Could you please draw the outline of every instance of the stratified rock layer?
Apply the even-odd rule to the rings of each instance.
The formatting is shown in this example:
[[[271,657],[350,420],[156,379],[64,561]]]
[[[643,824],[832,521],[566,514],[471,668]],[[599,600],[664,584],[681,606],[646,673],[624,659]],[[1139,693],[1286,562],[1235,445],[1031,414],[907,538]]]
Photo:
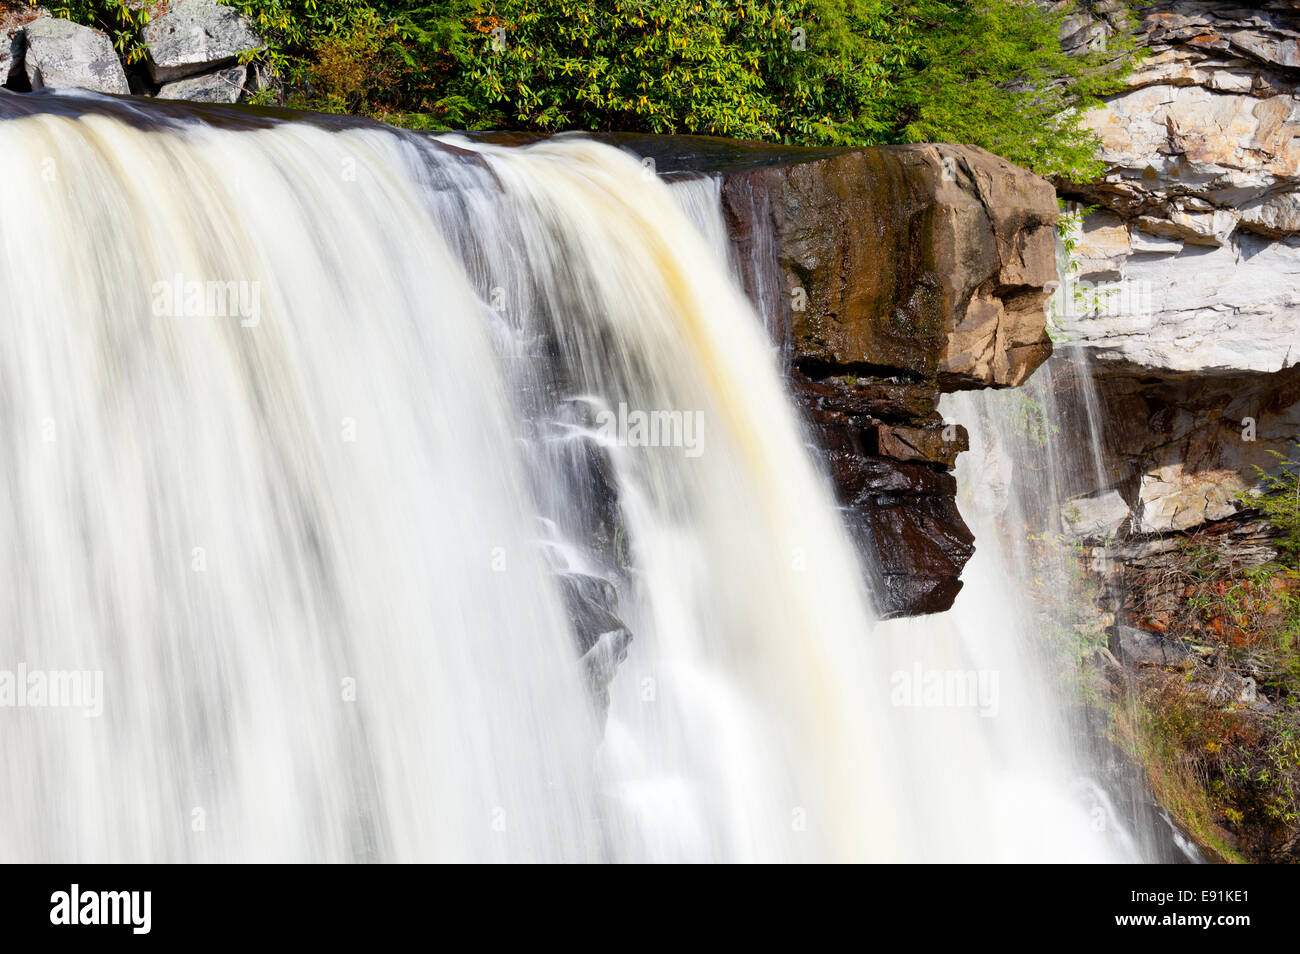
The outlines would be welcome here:
[[[1300,5],[1270,2],[1255,10],[1214,3],[1155,2],[1143,11],[1143,43],[1149,52],[1129,81],[1130,86],[1088,117],[1102,139],[1108,171],[1100,182],[1067,187],[1066,193],[1103,209],[1086,220],[1078,249],[1082,282],[1122,286],[1108,290],[1099,306],[1065,314],[1065,331],[1100,357],[1159,372],[1274,372],[1300,363],[1300,145]]]
[[[1165,1],[1144,7],[1141,42],[1149,52],[1123,90],[1088,118],[1103,140],[1107,172],[1099,182],[1065,187],[1065,194],[1100,208],[1083,221],[1076,252],[1080,295],[1069,296],[1060,310],[1064,335],[1081,349],[1097,383],[1110,487],[1087,487],[1089,493],[1117,490],[1132,511],[1125,529],[1144,534],[1187,532],[1240,512],[1239,493],[1258,483],[1257,466],[1276,467],[1271,450],[1293,456],[1300,431],[1300,103],[1300,3],[1271,2],[1253,9],[1213,3]]]

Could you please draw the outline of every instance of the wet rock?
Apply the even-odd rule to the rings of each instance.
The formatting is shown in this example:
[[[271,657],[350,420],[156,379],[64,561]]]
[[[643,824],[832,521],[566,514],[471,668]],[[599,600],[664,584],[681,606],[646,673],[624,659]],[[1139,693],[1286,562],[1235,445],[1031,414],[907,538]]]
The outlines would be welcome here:
[[[147,50],[146,64],[153,82],[168,83],[189,76],[234,64],[239,54],[247,51],[260,49],[265,45],[249,20],[233,9],[211,0],[177,0],[141,29],[141,39]]]
[[[247,66],[239,65],[210,73],[200,74],[164,84],[156,94],[158,98],[217,103],[236,103],[244,91],[249,71]]]
[[[967,444],[965,430],[942,421],[935,409],[943,389],[1021,384],[1052,351],[1045,330],[1046,287],[1055,280],[1055,193],[1048,183],[981,150],[966,147],[920,146],[798,155],[752,153],[721,162],[723,207],[741,257],[753,261],[758,236],[766,236],[770,262],[750,269],[746,282],[752,299],[777,313],[767,315],[794,368],[793,382],[828,461],[835,485],[877,583],[879,611],[886,616],[943,611],[960,591],[960,571],[973,552],[972,538],[955,505],[955,483],[946,472]]]
[[[955,467],[957,454],[970,448],[965,428],[958,425],[946,425],[941,423],[928,428],[899,426],[882,424],[871,425],[864,433],[867,453],[900,461],[919,461],[940,464],[947,468]]]
[[[747,289],[757,303],[767,302],[794,370],[793,381],[829,463],[836,489],[876,583],[878,610],[885,617],[946,610],[960,589],[960,571],[973,552],[973,538],[957,510],[950,469],[967,443],[965,431],[942,420],[935,410],[943,389],[1019,385],[1051,353],[1043,312],[1047,286],[1055,279],[1054,244],[1055,196],[1050,184],[976,148],[917,146],[833,154],[783,166],[728,172],[722,181],[723,207],[734,236],[762,234],[765,226],[754,222],[756,193],[764,196],[773,260],[752,274],[778,276],[767,284],[786,291],[774,300],[752,276]]]
[[[908,401],[891,400],[890,386],[877,382],[815,381],[795,375],[796,395],[803,400],[838,496],[873,580],[878,612],[885,618],[947,610],[961,587],[960,572],[974,551],[973,538],[955,506],[956,481],[949,469],[958,452],[967,448],[966,429],[943,421],[933,409],[938,397],[910,389]],[[876,415],[915,422],[916,427],[882,423]]]
[[[869,556],[869,571],[875,579],[874,593],[877,613],[883,618],[941,612],[950,608],[962,586],[959,573],[974,551],[974,537],[961,518],[953,497],[902,494],[898,496],[884,495],[858,513],[854,526],[859,532],[859,543]]]
[[[105,93],[128,94],[129,88],[124,71],[108,36],[101,32],[63,19],[50,17],[35,20],[25,25],[22,31],[24,37],[23,68],[31,88],[81,88]]]
[[[563,573],[559,577],[570,622],[593,701],[602,714],[607,712],[609,704],[608,686],[614,677],[618,666],[625,658],[632,636],[630,631],[614,612],[617,607],[617,593],[612,583],[599,577],[576,573]]]

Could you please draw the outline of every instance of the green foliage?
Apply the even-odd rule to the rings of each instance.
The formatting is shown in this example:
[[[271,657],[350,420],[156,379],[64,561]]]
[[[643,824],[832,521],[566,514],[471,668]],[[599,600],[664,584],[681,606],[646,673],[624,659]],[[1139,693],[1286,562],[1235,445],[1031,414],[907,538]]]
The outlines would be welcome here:
[[[1086,180],[1098,174],[1096,137],[1080,123],[1081,110],[1095,104],[1132,62],[1133,39],[1125,36],[1108,50],[1070,57],[1061,50],[1057,34],[1073,3],[1053,11],[1017,0],[747,0],[738,4],[709,0],[502,0],[492,6],[491,29],[475,47],[468,75],[501,122],[539,129],[574,128],[710,133],[811,145],[856,145],[886,142],[946,141],[978,144],[1046,175]]]
[[[1087,9],[1083,2],[1046,5],[1013,0],[412,0],[226,0],[249,16],[269,47],[258,55],[272,67],[291,105],[330,111],[363,113],[421,128],[500,127],[546,131],[569,129],[699,133],[809,145],[942,141],[978,144],[1046,175],[1085,180],[1097,174],[1097,138],[1080,123],[1080,112],[1110,90],[1132,62],[1133,37],[1114,36],[1108,50],[1066,56],[1057,38],[1063,18]],[[128,63],[142,58],[137,34],[150,12],[130,0],[62,0],[55,13],[108,30]]]
[[[1115,88],[1118,78],[1131,67],[1136,45],[1131,32],[1112,37],[1107,47],[1073,56],[1063,53],[1057,38],[1065,18],[1086,11],[1085,3],[1054,4],[1052,9],[1019,0],[897,0],[820,0],[810,5],[820,24],[821,52],[833,69],[816,68],[828,87],[841,93],[830,98],[828,114],[837,141],[956,142],[977,144],[1042,174],[1083,181],[1099,174],[1096,137],[1081,124],[1081,113]],[[806,72],[795,74],[800,82],[817,84]]]
[[[488,32],[481,38],[467,76],[499,122],[543,130],[574,128],[597,130],[631,129],[662,133],[687,131],[755,139],[777,139],[780,108],[765,83],[764,63],[790,41],[800,3],[673,0],[576,0],[567,2],[502,0]]]
[[[1010,424],[1015,433],[1025,436],[1040,447],[1046,446],[1053,435],[1059,432],[1059,426],[1052,422],[1045,406],[1040,402],[1033,399],[1023,390],[1017,390],[1010,406]]]
[[[1279,463],[1277,471],[1271,472],[1259,466],[1255,468],[1263,491],[1263,495],[1244,498],[1246,504],[1261,511],[1279,533],[1276,544],[1280,552],[1294,562],[1300,558],[1300,460],[1294,460],[1275,450],[1269,450]]]
[[[269,48],[259,55],[289,91],[289,105],[323,111],[365,114],[400,122],[405,113],[413,111],[447,118],[447,125],[466,125],[468,103],[454,90],[464,82],[460,74],[470,30],[467,22],[477,5],[471,0],[424,2],[417,0],[226,0],[250,18]]]

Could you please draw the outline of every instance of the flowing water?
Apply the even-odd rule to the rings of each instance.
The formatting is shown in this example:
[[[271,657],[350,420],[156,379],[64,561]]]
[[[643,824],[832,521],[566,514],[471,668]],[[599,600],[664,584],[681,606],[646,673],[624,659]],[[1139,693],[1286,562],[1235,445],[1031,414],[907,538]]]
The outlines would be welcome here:
[[[947,616],[877,626],[856,555],[786,392],[771,339],[729,272],[715,182],[663,184],[629,154],[579,138],[511,148],[401,134],[368,125],[274,120],[228,110],[147,107],[100,97],[41,94],[0,99],[0,175],[6,184],[0,275],[8,306],[0,348],[0,571],[6,583],[0,669],[84,677],[63,706],[24,697],[1,708],[0,857],[7,861],[430,860],[1124,860],[1131,857],[1082,795],[1022,632],[1001,612],[1015,587],[981,554],[959,607]],[[976,673],[976,704],[901,699],[934,672]],[[600,604],[613,622],[584,634],[575,622],[573,593]]]

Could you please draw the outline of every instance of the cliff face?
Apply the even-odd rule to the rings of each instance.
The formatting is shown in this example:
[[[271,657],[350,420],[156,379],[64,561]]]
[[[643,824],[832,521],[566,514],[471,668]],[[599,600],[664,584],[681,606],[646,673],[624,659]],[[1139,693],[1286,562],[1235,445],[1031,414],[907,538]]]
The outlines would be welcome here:
[[[1054,254],[1057,207],[1054,189],[1044,180],[972,146],[916,146],[853,150],[796,150],[691,137],[625,137],[613,141],[655,160],[659,173],[707,172],[720,176],[723,206],[741,279],[785,354],[793,384],[828,461],[837,491],[877,578],[878,609],[888,617],[949,609],[961,585],[959,575],[973,551],[973,538],[957,510],[952,468],[967,439],[962,427],[944,422],[936,409],[942,391],[1021,385],[1052,349],[1045,331],[1045,301],[1057,274]]]
[[[1300,285],[1300,39],[1300,4],[1273,2],[1252,10],[1211,3],[1164,2],[1147,6],[1141,23],[1147,55],[1125,89],[1088,117],[1103,139],[1107,173],[1100,182],[1066,187],[1063,193],[1098,209],[1083,219],[1076,251],[1080,293],[1061,309],[1064,336],[1084,351],[1099,381],[1109,469],[1131,512],[1131,529],[1146,533],[1182,531],[1235,514],[1234,494],[1255,483],[1254,466],[1274,463],[1267,450],[1287,452],[1300,429]]]
[[[1294,459],[1300,435],[1300,88],[1300,3],[1266,3],[1250,9],[1212,3],[1156,2],[1144,7],[1141,38],[1148,54],[1123,90],[1088,118],[1103,140],[1107,172],[1099,182],[1065,186],[1064,195],[1091,207],[1076,235],[1074,289],[1056,302],[1062,331],[1075,360],[1056,369],[1066,432],[1099,436],[1100,472],[1080,467],[1067,530],[1088,545],[1102,609],[1114,615],[1106,668],[1121,704],[1117,730],[1143,763],[1152,786],[1183,827],[1215,857],[1294,862],[1300,849],[1294,799],[1300,764],[1284,754],[1295,731],[1294,649],[1289,641],[1300,581],[1280,565],[1275,531],[1241,495],[1260,485],[1257,468],[1278,471],[1277,453]],[[1095,42],[1106,24],[1080,23],[1066,43]]]

